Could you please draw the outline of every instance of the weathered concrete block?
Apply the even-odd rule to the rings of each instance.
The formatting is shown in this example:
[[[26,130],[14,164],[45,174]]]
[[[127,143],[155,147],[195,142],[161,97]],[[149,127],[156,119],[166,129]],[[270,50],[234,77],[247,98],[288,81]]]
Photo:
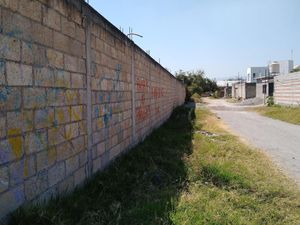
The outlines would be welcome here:
[[[65,90],[62,88],[55,88],[51,89],[47,89],[47,102],[48,106],[61,106],[65,105]]]
[[[56,127],[48,129],[48,145],[50,146],[57,145],[65,141],[66,140],[65,135],[65,133],[64,126],[58,126],[60,127]]]
[[[45,47],[38,45],[32,43],[31,41],[27,42],[22,41],[21,62],[29,64],[32,64],[37,66],[40,67],[46,66],[48,62],[48,60],[46,56],[46,51]]]
[[[66,139],[69,140],[74,138],[78,136],[79,134],[79,130],[78,123],[71,123],[73,124],[68,124],[65,126],[66,134]]]
[[[21,104],[21,90],[17,88],[7,86],[5,87],[0,87],[0,111],[13,110],[17,110],[20,108]]]
[[[0,61],[0,85],[5,85],[6,84],[5,73],[5,62],[4,61]]]
[[[82,120],[83,114],[83,106],[79,105],[81,106],[72,106],[71,109],[71,120],[72,122],[77,121],[78,121]]]
[[[76,24],[75,34],[75,38],[81,42],[81,43],[85,43],[86,40],[85,35],[85,31],[81,26],[77,25]]]
[[[63,17],[61,18],[62,22],[61,20],[62,26],[62,32],[67,35],[72,37],[73,39],[75,36],[75,23],[71,21],[70,22],[67,18]]]
[[[41,151],[46,149],[47,147],[47,132],[45,131],[34,131],[36,132],[31,132],[26,134],[25,137],[25,151],[27,155]]]
[[[74,88],[82,88],[82,89],[86,87],[86,77],[80,74],[76,73],[72,73],[71,76],[71,85],[72,83],[71,87]]]
[[[39,88],[25,88],[24,91],[24,106],[26,109],[37,108],[41,108],[46,106],[47,102],[46,94],[45,89]]]
[[[76,155],[66,160],[66,174],[69,175],[71,174],[79,168],[79,159],[78,155]]]
[[[95,173],[100,170],[102,166],[102,161],[100,156],[99,158],[98,158],[94,160],[93,161],[93,173]]]
[[[7,167],[3,167],[1,168],[0,169],[0,193],[1,193],[7,190],[9,186],[9,176],[8,169]]]
[[[57,125],[58,123],[58,125],[70,122],[71,115],[71,111],[70,107],[58,107],[60,108],[55,108],[55,121]]]
[[[80,135],[84,135],[88,132],[87,131],[86,121],[80,121],[79,123],[78,121],[79,127],[79,133]]]
[[[41,171],[50,167],[54,165],[56,162],[57,155],[56,154],[56,148],[54,147],[52,147],[48,149],[38,153],[37,156],[37,171]]]
[[[10,186],[14,186],[24,182],[24,178],[25,179],[32,176],[36,173],[36,161],[35,156],[27,156],[16,162],[11,164],[9,167],[10,181]]]
[[[72,156],[76,154],[76,153],[74,149],[74,144],[73,146],[70,142],[66,142],[61,144],[56,147],[57,151],[57,161],[65,160],[66,159],[71,157]]]
[[[64,63],[63,54],[59,52],[52,49],[47,49],[47,58],[50,66],[51,66],[61,69],[64,67]]]
[[[14,63],[12,62],[8,62],[6,63],[7,69],[7,79],[8,85],[15,86],[23,86],[32,85],[33,82],[32,67],[27,65]]]
[[[70,48],[72,40],[72,39],[65,35],[54,31],[53,36],[53,45],[55,49],[65,52],[69,52],[71,48]]]
[[[56,11],[52,9],[47,7],[43,7],[43,24],[58,31],[62,30],[61,29],[61,18],[60,14],[56,12]]]
[[[19,61],[20,59],[20,51],[21,44],[19,40],[13,37],[7,36],[0,34],[0,58],[2,58],[10,60]]]
[[[75,172],[74,177],[74,185],[76,186],[80,184],[82,184],[82,183],[86,178],[85,167],[81,167],[80,169]]]
[[[58,187],[59,193],[65,193],[71,191],[74,187],[74,177],[72,176],[70,176],[64,180],[60,183]]]
[[[87,151],[83,151],[79,153],[79,163],[80,167],[81,167],[87,164],[88,159],[87,158]]]
[[[7,136],[6,135],[6,119],[3,115],[3,117],[0,117],[0,138]]]
[[[1,148],[0,155],[0,165],[10,162],[14,160],[21,159],[21,156],[22,158],[24,152],[23,149],[23,139],[20,135],[19,137],[17,137],[6,139],[0,142],[0,150]]]
[[[47,109],[36,110],[35,115],[35,125],[36,129],[38,129],[52,126],[54,123],[54,109],[52,108],[45,108]]]
[[[35,86],[44,87],[53,87],[54,85],[54,70],[50,68],[40,67],[36,67],[35,69],[34,67],[35,85]]]
[[[25,196],[27,201],[33,200],[36,197],[40,194],[47,190],[48,186],[48,174],[46,170],[40,172],[35,176],[26,181],[25,182]]]
[[[21,185],[1,194],[0,195],[0,215],[5,215],[12,211],[17,209],[25,200],[24,189],[23,185]]]
[[[85,150],[86,144],[85,140],[85,136],[80,136],[72,140],[72,144],[74,152],[78,153],[84,150]]]
[[[41,22],[42,14],[42,5],[41,3],[37,1],[27,0],[19,0],[19,13],[23,15],[39,22]]]
[[[77,72],[78,62],[77,58],[69,55],[67,55],[65,53],[64,57],[65,69],[73,72]]]
[[[0,0],[0,5],[4,7],[8,8],[13,11],[19,10],[18,9],[19,3],[18,1],[4,0]]]
[[[79,103],[79,94],[77,90],[72,90],[68,89],[68,91],[67,89],[65,93],[66,97],[66,104],[69,105],[74,105]]]
[[[27,110],[28,111],[14,112],[8,112],[7,115],[7,127],[8,131],[7,133],[9,136],[14,135],[21,134],[22,132],[29,131],[33,129],[33,111]]]
[[[88,104],[87,103],[87,97],[86,92],[87,94],[86,90],[79,90],[78,93],[79,100],[78,103],[84,105]]]
[[[62,70],[56,70],[55,75],[55,87],[59,87],[70,88],[71,86],[71,81],[70,76],[71,78],[70,72],[69,72]]]
[[[33,39],[34,40],[38,43],[41,44],[51,47],[54,45],[53,34],[54,31],[53,30],[38,23],[32,21],[31,24],[31,31],[29,40]]]
[[[50,170],[49,168],[48,174],[49,187],[53,186],[64,179],[66,173],[65,168],[65,162],[58,162],[60,163],[56,163]]]

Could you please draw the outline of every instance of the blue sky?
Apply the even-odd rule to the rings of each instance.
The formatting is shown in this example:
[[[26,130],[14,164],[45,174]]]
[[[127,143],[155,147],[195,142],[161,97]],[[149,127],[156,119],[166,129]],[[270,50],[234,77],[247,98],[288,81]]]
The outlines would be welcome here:
[[[124,28],[124,33],[128,33],[129,26],[133,28],[133,31],[144,36],[142,39],[135,36],[134,40],[143,50],[150,50],[151,56],[174,73],[180,69],[187,70],[203,69],[208,77],[219,79],[233,77],[246,74],[247,66],[265,66],[269,60],[282,60],[291,58],[291,49],[293,49],[295,64],[300,64],[300,0],[294,0],[167,0],[151,0],[147,1],[135,0],[90,0],[90,4],[107,19],[116,26]]]

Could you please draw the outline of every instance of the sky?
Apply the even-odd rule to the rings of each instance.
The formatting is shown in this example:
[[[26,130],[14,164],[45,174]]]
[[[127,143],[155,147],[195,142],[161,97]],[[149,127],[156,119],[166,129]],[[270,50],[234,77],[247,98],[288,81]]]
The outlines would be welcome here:
[[[127,35],[130,26],[135,33],[141,34],[144,38],[134,37],[134,42],[147,52],[149,49],[152,57],[173,73],[181,69],[187,71],[200,69],[205,71],[207,77],[219,80],[229,78],[246,75],[247,66],[265,66],[269,61],[291,59],[293,54],[294,64],[300,64],[300,0],[150,0],[146,1],[136,0],[89,0],[90,5],[117,27],[122,27]]]

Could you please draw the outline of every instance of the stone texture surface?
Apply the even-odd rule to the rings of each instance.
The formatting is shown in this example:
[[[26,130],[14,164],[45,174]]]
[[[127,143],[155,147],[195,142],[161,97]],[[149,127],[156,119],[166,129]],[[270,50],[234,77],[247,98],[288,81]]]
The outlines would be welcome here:
[[[183,103],[185,96],[184,88],[172,75],[140,49],[136,48],[133,63],[131,59],[131,43],[128,38],[111,25],[106,26],[106,21],[99,17],[100,24],[92,22],[89,28],[86,22],[92,17],[97,17],[83,1],[76,0],[72,1],[54,0],[41,1],[23,0],[16,1],[0,0],[0,18],[1,22],[0,47],[0,218],[25,203],[39,199],[45,199],[81,184],[87,177],[100,170],[123,151],[132,146],[133,141],[137,142],[141,140],[152,130],[168,118],[174,107]],[[131,70],[132,62],[135,68],[135,79],[131,79]],[[136,90],[136,100],[132,101],[132,87]],[[93,158],[87,158],[90,150]],[[88,135],[92,136],[92,141],[88,139]],[[77,6],[70,6],[75,2]]]

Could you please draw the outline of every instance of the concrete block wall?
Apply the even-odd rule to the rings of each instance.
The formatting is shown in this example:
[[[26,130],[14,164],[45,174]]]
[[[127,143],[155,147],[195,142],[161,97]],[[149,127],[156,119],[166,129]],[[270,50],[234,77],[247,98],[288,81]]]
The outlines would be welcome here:
[[[0,218],[27,202],[38,201],[74,188],[94,173],[102,169],[118,155],[136,144],[168,118],[175,107],[183,103],[185,98],[185,88],[172,75],[130,40],[122,33],[83,1],[79,0],[0,0],[0,203]]]
[[[290,105],[299,106],[300,104],[300,74],[299,72],[297,73],[291,73],[286,75],[282,75],[274,77],[274,100],[276,104],[286,105]]]

